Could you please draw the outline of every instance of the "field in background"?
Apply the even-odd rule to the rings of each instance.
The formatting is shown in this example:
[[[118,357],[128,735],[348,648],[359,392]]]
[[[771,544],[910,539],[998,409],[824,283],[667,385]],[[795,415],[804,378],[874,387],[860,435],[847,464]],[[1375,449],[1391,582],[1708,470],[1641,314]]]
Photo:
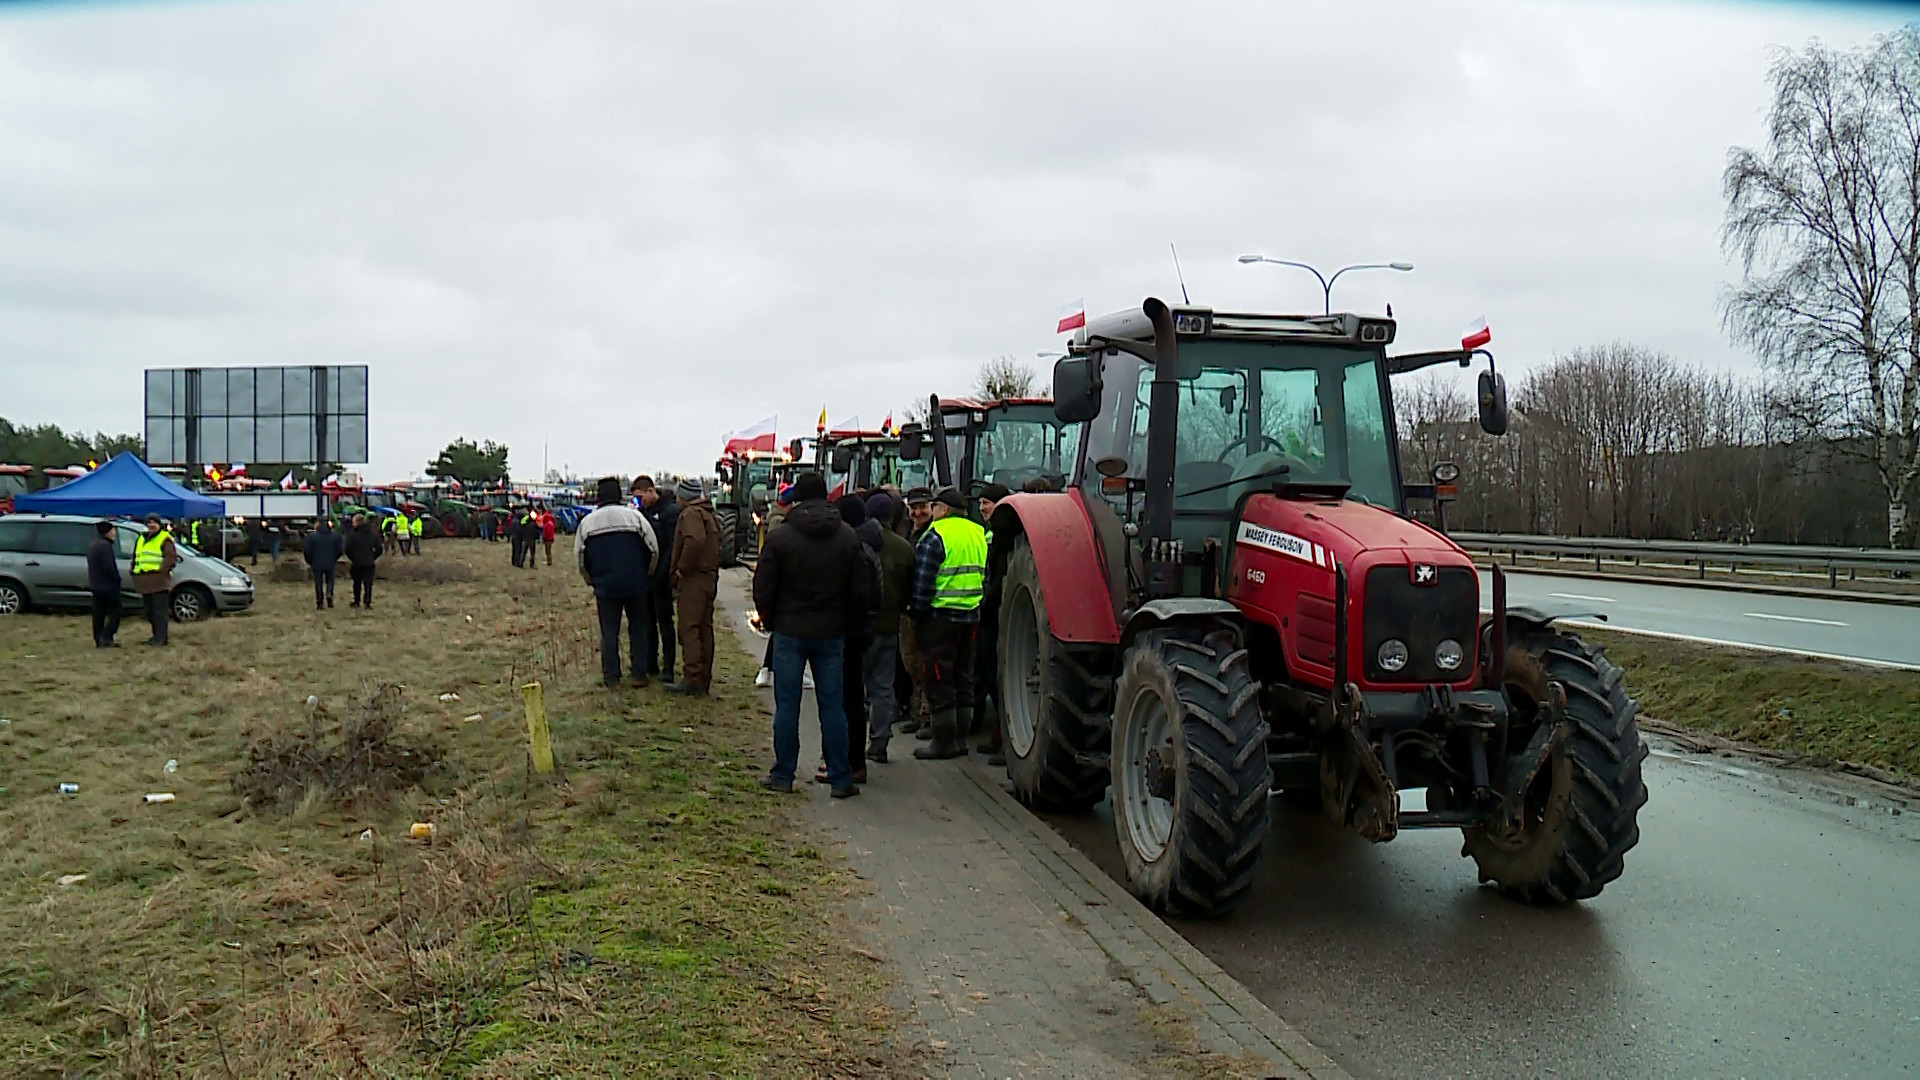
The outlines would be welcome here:
[[[349,610],[344,576],[334,611],[316,613],[308,585],[263,579],[255,612],[175,629],[171,649],[91,649],[85,617],[33,614],[0,623],[0,1073],[29,1076],[585,1075],[892,1074],[897,1067],[880,968],[838,921],[849,879],[810,842],[787,802],[757,790],[769,733],[736,650],[724,649],[715,699],[686,703],[655,688],[610,694],[599,686],[591,598],[569,566],[513,571],[501,545],[441,540],[417,561],[389,563],[374,612]],[[543,680],[561,770],[551,779],[530,772],[518,685]],[[404,838],[415,821],[435,825],[430,845]],[[236,795],[235,778],[252,756],[248,802]],[[127,622],[123,641],[144,639],[144,623]],[[141,796],[161,791],[178,800],[150,806]]]

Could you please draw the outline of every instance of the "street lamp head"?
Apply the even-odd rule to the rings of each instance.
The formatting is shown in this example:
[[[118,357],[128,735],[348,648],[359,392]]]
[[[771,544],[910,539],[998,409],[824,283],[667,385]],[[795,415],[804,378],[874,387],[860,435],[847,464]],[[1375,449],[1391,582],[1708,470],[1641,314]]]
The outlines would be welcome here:
[[[1414,270],[1414,264],[1403,262],[1392,262],[1388,264],[1388,268],[1396,271],[1405,272]]]
[[[1238,257],[1238,262],[1244,264],[1256,263],[1265,261],[1265,257],[1258,254],[1244,254]]]

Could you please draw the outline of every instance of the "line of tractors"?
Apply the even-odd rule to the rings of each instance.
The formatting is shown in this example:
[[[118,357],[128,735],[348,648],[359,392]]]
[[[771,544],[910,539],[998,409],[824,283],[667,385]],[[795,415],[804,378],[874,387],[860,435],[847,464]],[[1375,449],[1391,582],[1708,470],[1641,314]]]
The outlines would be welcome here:
[[[1389,355],[1397,330],[1390,316],[1240,314],[1147,299],[1140,307],[1086,322],[1054,368],[1052,399],[995,402],[934,398],[927,424],[884,435],[822,436],[809,463],[797,441],[783,454],[745,455],[720,464],[735,559],[752,556],[769,494],[791,471],[811,466],[855,487],[913,478],[968,488],[993,479],[1016,491],[993,510],[989,567],[999,639],[995,684],[1004,718],[1008,781],[1021,801],[1058,812],[1109,802],[1128,887],[1157,910],[1179,915],[1221,915],[1247,898],[1265,858],[1273,800],[1316,811],[1378,843],[1410,828],[1458,828],[1481,879],[1528,903],[1589,899],[1621,874],[1646,797],[1638,706],[1602,649],[1555,622],[1592,611],[1509,606],[1498,566],[1480,568],[1436,526],[1414,518],[1411,504],[1446,490],[1458,472],[1437,469],[1433,485],[1402,480],[1392,378],[1439,364],[1487,365],[1477,376],[1481,428],[1495,437],[1507,430],[1506,386],[1486,348]],[[1056,491],[1023,493],[1024,481],[1042,474]]]

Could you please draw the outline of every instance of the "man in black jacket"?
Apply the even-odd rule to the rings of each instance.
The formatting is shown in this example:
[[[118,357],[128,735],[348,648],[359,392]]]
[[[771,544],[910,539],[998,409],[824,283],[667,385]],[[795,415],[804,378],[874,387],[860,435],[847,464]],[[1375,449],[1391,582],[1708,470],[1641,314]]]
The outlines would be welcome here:
[[[116,529],[110,521],[103,520],[96,523],[97,539],[90,544],[87,555],[88,582],[91,599],[93,639],[98,648],[119,647],[115,637],[120,623],[122,610],[121,579],[117,565]]]
[[[343,547],[349,567],[353,593],[350,607],[371,609],[376,562],[384,551],[379,534],[368,524],[363,513],[353,515],[351,531],[345,539]]]
[[[649,654],[647,667],[649,675],[662,677],[669,683],[674,682],[676,633],[674,617],[672,568],[670,555],[674,550],[674,534],[680,511],[676,499],[662,497],[650,475],[640,475],[633,480],[629,492],[640,503],[640,510],[651,526],[662,557],[658,559],[648,592],[652,635],[655,643]]]
[[[628,628],[631,670],[629,685],[638,688],[647,686],[648,630],[647,595],[660,550],[648,521],[625,501],[618,477],[605,477],[597,483],[597,508],[582,520],[576,531],[575,556],[580,574],[594,590],[601,633],[603,681],[610,690],[619,687],[621,667],[619,649],[621,619],[624,615]]]
[[[343,538],[333,530],[331,518],[322,516],[315,531],[308,535],[303,546],[303,556],[310,569],[314,582],[317,609],[332,608],[337,565],[344,553]]]
[[[806,472],[794,481],[795,506],[781,527],[770,532],[758,560],[753,581],[753,597],[761,622],[771,630],[776,709],[774,722],[775,762],[761,784],[772,790],[791,793],[799,751],[799,725],[804,670],[811,667],[832,795],[839,799],[859,794],[851,776],[844,694],[846,632],[869,616],[868,571],[860,540],[827,500],[827,484],[818,472]]]

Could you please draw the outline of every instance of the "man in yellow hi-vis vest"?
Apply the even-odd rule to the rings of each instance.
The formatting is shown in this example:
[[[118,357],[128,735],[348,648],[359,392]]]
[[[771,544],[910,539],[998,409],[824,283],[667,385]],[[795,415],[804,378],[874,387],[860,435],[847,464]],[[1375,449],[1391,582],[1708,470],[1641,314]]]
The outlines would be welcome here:
[[[168,642],[168,622],[171,599],[171,570],[180,562],[176,544],[157,513],[150,513],[146,519],[146,531],[137,539],[130,573],[135,589],[141,595],[146,616],[151,626],[151,635],[146,645],[166,646]]]
[[[917,758],[938,760],[963,756],[967,751],[963,740],[973,720],[975,634],[985,593],[987,548],[983,527],[967,517],[965,499],[954,488],[945,488],[932,503],[933,517],[917,545],[909,613],[915,625],[922,679],[932,717],[932,741],[914,752]]]

